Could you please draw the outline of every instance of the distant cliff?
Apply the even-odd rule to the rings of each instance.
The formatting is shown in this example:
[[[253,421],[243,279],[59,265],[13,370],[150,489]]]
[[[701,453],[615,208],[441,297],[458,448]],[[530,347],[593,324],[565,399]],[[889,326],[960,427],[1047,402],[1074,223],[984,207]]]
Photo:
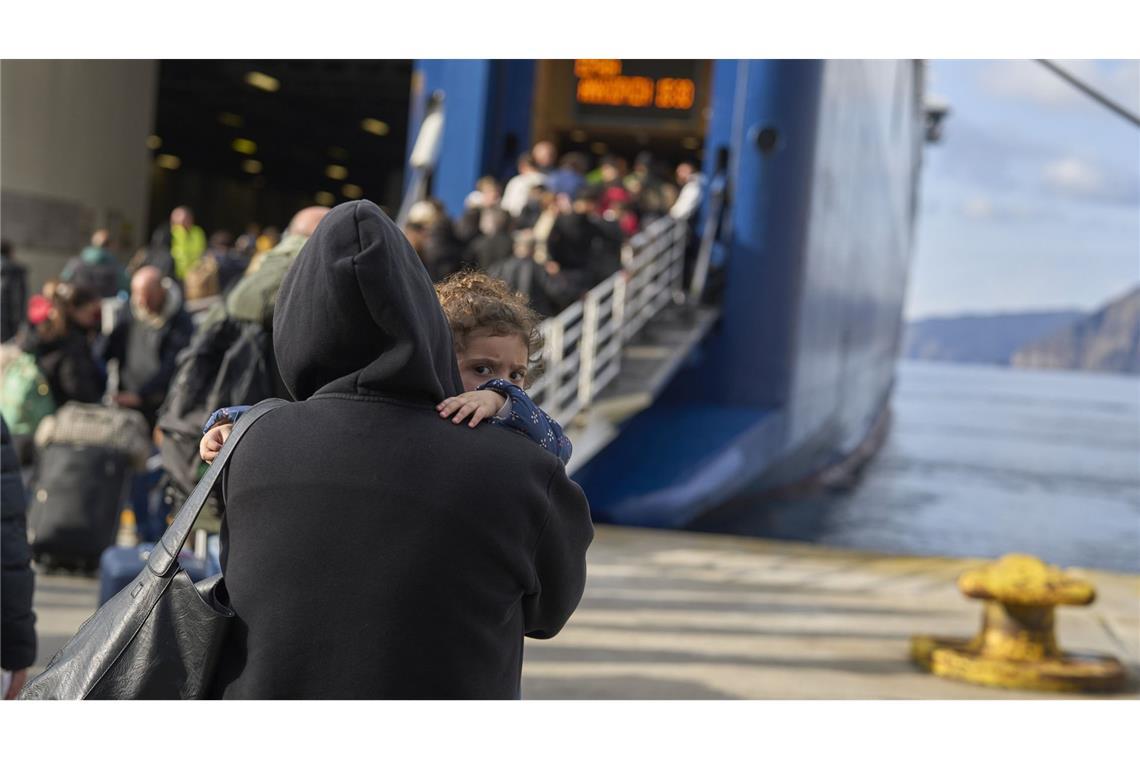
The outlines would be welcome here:
[[[1034,368],[1073,369],[1110,372],[1140,373],[1140,286],[1097,311],[1024,346],[1012,354],[1011,363],[1014,367]]]
[[[926,360],[1007,365],[1016,351],[1035,340],[1051,334],[1063,327],[1073,324],[1085,315],[1077,310],[1012,314],[979,315],[926,319],[906,324],[902,354],[904,358]]]

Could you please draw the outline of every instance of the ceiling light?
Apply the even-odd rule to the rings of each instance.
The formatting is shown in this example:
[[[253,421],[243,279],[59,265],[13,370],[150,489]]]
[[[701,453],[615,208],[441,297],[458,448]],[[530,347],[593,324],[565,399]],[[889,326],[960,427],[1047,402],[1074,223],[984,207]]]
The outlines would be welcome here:
[[[261,72],[251,71],[245,75],[245,82],[251,86],[267,92],[276,92],[280,87],[280,82],[275,78]]]
[[[342,188],[342,193],[346,198],[353,199],[360,199],[363,195],[363,191],[360,186],[353,184],[345,184]]]
[[[181,163],[180,159],[176,156],[169,154],[161,154],[156,157],[155,164],[161,168],[171,170],[176,170],[180,167]]]
[[[243,161],[241,166],[244,171],[251,174],[257,174],[261,172],[262,168],[262,163],[255,159],[248,159]]]
[[[162,141],[160,137],[156,135],[150,135],[146,140],[146,147],[151,150],[156,150],[162,147]]]
[[[244,138],[237,138],[232,141],[231,146],[234,151],[247,155],[252,155],[256,153],[257,149],[257,145],[254,141]]]
[[[240,115],[228,112],[221,112],[218,117],[219,122],[226,126],[238,128],[244,126],[244,119]]]
[[[335,203],[336,199],[332,193],[327,191],[320,191],[315,194],[314,199],[318,205],[327,206],[331,207]]]
[[[378,136],[383,136],[389,134],[390,128],[388,124],[375,118],[364,118],[361,123],[361,128],[365,131]]]
[[[348,174],[346,167],[339,165],[333,164],[326,167],[325,173],[328,178],[336,180],[342,180],[347,178]]]

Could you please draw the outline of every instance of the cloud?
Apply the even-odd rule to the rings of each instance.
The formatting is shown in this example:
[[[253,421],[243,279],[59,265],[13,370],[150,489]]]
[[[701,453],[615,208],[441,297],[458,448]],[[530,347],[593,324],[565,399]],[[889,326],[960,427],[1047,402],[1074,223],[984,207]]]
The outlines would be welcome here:
[[[1054,108],[1068,106],[1077,102],[1079,93],[1071,86],[1032,60],[1000,61],[988,65],[982,71],[982,87],[988,92],[995,95]],[[1066,70],[1083,79],[1090,73],[1091,63],[1074,65],[1070,61],[1062,64]]]
[[[1041,163],[1055,156],[1058,150],[1040,138],[1020,130],[987,126],[974,120],[973,116],[963,115],[954,119],[948,124],[943,143],[930,151],[930,166],[938,173],[985,185],[989,189],[1017,189],[1025,184],[1026,166],[1033,167],[1029,173],[1034,174]]]
[[[1140,204],[1140,179],[1135,171],[1124,168],[1108,170],[1085,159],[1074,156],[1067,156],[1050,162],[1043,167],[1041,178],[1045,189],[1053,194],[1079,200],[1125,204]]]
[[[963,203],[962,210],[963,215],[968,218],[978,220],[990,219],[994,213],[994,208],[992,202],[987,198],[980,196],[975,196],[968,199]]]
[[[1050,145],[1029,133],[1011,128],[987,129],[963,119],[951,125],[943,144],[930,151],[924,170],[924,189],[931,195],[937,195],[949,182],[963,191],[952,207],[965,218],[998,220],[1033,217],[1031,213],[1008,201],[1019,195],[1023,204],[1044,196],[1063,200],[1106,205],[1138,205],[1140,201],[1140,143],[1102,155],[1103,145]]]
[[[1034,60],[1009,60],[990,63],[981,70],[981,84],[984,90],[993,95],[1038,105],[1054,110],[1068,110],[1095,105],[1089,97]],[[1134,111],[1140,109],[1140,61],[1097,61],[1085,60],[1053,60],[1056,65],[1125,107]]]
[[[1099,197],[1104,191],[1106,186],[1103,174],[1091,164],[1076,157],[1067,157],[1047,164],[1043,171],[1043,179],[1048,187],[1062,194],[1068,194],[1080,197]]]
[[[957,207],[958,213],[964,218],[973,222],[986,222],[999,223],[1031,221],[1044,218],[1047,212],[1019,197],[1007,194],[1002,197],[994,197],[983,194],[975,194],[967,197]]]

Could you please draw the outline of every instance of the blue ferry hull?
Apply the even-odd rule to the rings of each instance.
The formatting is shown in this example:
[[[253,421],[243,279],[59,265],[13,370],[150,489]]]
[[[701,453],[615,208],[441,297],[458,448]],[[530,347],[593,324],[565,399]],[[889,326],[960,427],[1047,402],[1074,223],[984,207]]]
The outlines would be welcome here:
[[[902,309],[910,263],[924,127],[921,63],[910,61],[717,61],[714,67],[712,119],[706,139],[707,173],[720,148],[728,149],[731,210],[718,250],[725,270],[722,321],[653,405],[626,423],[619,436],[575,474],[600,521],[658,527],[682,527],[714,508],[755,500],[758,494],[807,481],[861,451],[887,415],[902,326]]]

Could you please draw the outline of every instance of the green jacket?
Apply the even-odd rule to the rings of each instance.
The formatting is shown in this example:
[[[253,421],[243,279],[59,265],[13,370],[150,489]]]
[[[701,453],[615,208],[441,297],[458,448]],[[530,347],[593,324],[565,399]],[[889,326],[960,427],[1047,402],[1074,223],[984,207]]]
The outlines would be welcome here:
[[[259,323],[271,331],[277,293],[285,276],[294,260],[300,253],[308,238],[302,235],[286,234],[279,244],[265,254],[257,271],[246,274],[235,284],[225,298],[224,305],[216,305],[207,316],[201,329],[227,316],[243,321]]]

